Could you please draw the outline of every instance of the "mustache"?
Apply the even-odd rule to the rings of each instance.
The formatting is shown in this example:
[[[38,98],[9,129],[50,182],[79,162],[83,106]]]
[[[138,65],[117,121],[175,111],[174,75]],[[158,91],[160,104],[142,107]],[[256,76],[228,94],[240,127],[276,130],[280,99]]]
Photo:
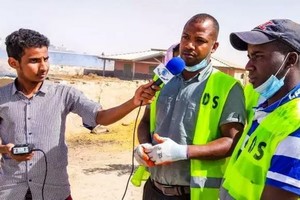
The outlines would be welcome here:
[[[183,52],[182,50],[182,54],[187,54],[192,56],[196,56],[197,54],[193,51],[188,50],[184,50]]]

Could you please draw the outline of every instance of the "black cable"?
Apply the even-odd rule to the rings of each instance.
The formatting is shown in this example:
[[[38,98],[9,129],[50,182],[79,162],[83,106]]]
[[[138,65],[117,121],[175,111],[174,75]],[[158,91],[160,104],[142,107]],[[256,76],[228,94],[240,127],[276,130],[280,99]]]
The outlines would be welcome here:
[[[132,156],[131,171],[127,181],[124,193],[122,197],[122,200],[125,198],[128,188],[131,176],[133,175],[134,169],[134,154],[135,138],[135,134],[137,123],[138,118],[142,105],[143,101],[141,101],[137,115],[135,120],[133,134],[132,150]]]
[[[42,200],[44,200],[44,190],[47,174],[47,159],[46,155],[44,151],[40,149],[34,149],[31,151],[39,151],[43,153],[45,161],[45,173],[43,182],[42,187]]]

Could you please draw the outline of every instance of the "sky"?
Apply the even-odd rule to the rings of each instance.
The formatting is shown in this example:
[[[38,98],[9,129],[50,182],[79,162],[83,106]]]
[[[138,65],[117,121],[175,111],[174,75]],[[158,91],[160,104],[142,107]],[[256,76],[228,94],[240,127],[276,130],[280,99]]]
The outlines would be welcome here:
[[[143,51],[150,50],[151,48],[162,49],[166,49],[174,43],[179,42],[184,24],[194,15],[200,13],[207,13],[215,17],[218,21],[220,25],[219,41],[220,45],[214,55],[235,64],[244,66],[247,61],[247,53],[234,50],[229,41],[229,36],[231,32],[250,30],[256,26],[265,22],[271,19],[280,18],[288,18],[300,24],[300,0],[243,0],[42,0],[28,0],[24,1],[18,0],[0,0],[0,47],[4,47],[4,41],[6,36],[12,32],[21,28],[27,28],[36,30],[48,37],[52,45],[62,47],[80,53],[85,53],[95,55],[100,55],[103,53],[107,55]]]

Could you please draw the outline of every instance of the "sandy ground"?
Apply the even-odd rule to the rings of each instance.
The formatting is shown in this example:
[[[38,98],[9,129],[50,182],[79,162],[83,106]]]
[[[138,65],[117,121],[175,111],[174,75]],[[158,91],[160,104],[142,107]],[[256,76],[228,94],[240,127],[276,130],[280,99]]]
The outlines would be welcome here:
[[[77,115],[71,114],[68,116],[66,133],[69,150],[69,162],[68,169],[70,180],[73,200],[121,200],[125,191],[127,181],[131,172],[132,164],[133,133],[134,123],[138,109],[137,109],[118,122],[105,128],[109,132],[95,134],[91,134],[90,131],[83,127],[81,120]],[[101,78],[97,76],[66,77],[49,75],[51,80],[60,84],[68,84],[73,86],[84,92],[90,98],[102,104],[104,108],[109,108],[118,105],[132,97],[136,88],[144,82],[138,81],[122,81],[112,78]],[[142,187],[134,187],[130,182],[124,200],[136,200],[141,199],[142,193]],[[8,79],[0,79],[0,85],[12,81]],[[139,116],[141,117],[143,113],[143,108]]]

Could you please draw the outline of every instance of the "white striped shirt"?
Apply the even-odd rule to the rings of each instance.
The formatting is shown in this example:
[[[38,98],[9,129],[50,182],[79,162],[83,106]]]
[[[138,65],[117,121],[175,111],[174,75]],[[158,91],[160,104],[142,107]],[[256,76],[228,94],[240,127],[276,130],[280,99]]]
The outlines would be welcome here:
[[[70,185],[68,180],[67,167],[68,162],[67,155],[67,148],[65,140],[66,117],[71,112],[75,113],[81,116],[84,123],[92,126],[96,126],[96,117],[97,113],[101,108],[101,106],[85,97],[81,91],[66,85],[55,84],[45,81],[39,91],[33,97],[29,99],[16,89],[15,84],[12,83],[0,88],[0,137],[3,144],[11,143],[16,144],[23,144],[25,143],[34,144],[35,148],[43,150],[46,154],[48,163],[48,170],[44,192],[45,200],[59,200],[66,199],[70,194]],[[24,162],[18,162],[12,159],[5,154],[2,156],[0,172],[0,199],[4,199],[23,200],[29,187],[34,199],[42,199],[42,185],[45,173],[45,163],[43,154],[40,152],[35,152],[32,160]]]

